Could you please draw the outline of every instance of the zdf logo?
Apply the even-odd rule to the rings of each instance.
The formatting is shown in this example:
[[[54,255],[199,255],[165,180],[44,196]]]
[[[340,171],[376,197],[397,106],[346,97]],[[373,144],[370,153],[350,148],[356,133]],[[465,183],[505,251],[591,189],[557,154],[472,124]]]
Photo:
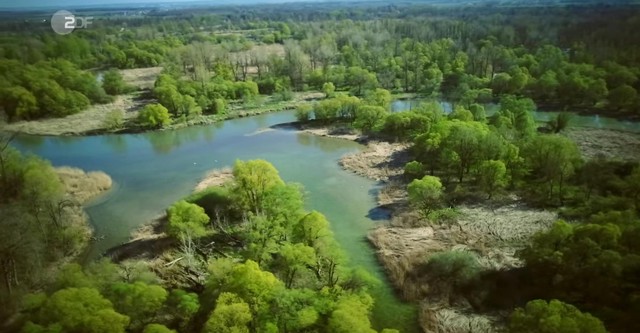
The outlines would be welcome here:
[[[54,31],[59,34],[64,35],[68,34],[72,32],[77,28],[86,28],[92,23],[93,17],[84,17],[76,16],[70,12],[65,10],[60,10],[53,14],[51,21],[51,26]]]

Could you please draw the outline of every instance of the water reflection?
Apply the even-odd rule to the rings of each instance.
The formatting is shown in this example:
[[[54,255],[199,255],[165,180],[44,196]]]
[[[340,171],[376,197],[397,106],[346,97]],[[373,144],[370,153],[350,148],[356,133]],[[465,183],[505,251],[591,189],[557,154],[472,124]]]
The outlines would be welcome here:
[[[296,134],[296,138],[297,142],[305,146],[309,146],[319,148],[321,151],[329,153],[344,149],[344,143],[338,142],[336,141],[342,141],[343,139],[332,138],[316,136],[308,133],[301,132]]]
[[[43,136],[21,135],[18,135],[17,139],[18,139],[23,146],[29,149],[33,149],[41,147],[45,142],[45,137]]]
[[[105,144],[111,148],[113,152],[122,154],[127,152],[128,145],[128,141],[124,135],[112,134],[114,135],[106,135],[102,136],[102,139]]]
[[[146,134],[142,136],[151,144],[153,151],[159,154],[167,154],[185,144],[199,141],[212,142],[215,138],[215,129],[221,127],[221,124],[216,126],[196,126],[188,128],[176,130],[144,133]]]

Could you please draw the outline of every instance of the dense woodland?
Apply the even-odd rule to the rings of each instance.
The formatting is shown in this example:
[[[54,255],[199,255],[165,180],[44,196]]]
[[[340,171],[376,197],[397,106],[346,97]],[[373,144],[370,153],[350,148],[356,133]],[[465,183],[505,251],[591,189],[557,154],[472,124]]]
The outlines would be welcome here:
[[[239,7],[173,12],[150,11],[143,17],[104,16],[88,29],[61,36],[16,19],[1,23],[0,100],[8,121],[64,116],[132,91],[115,69],[163,66],[152,90],[140,93],[157,100],[139,111],[139,125],[153,129],[207,114],[223,114],[230,103],[260,103],[264,95],[287,101],[294,91],[321,91],[325,98],[312,104],[300,104],[295,112],[300,121],[353,128],[375,138],[412,143],[412,161],[404,167],[409,201],[427,223],[446,223],[459,203],[492,201],[514,192],[532,206],[558,210],[563,218],[519,253],[526,266],[511,272],[479,272],[472,258],[456,252],[431,257],[420,274],[447,280],[452,293],[467,300],[478,311],[514,311],[504,325],[509,332],[634,332],[640,329],[635,317],[640,310],[640,218],[640,168],[636,162],[582,158],[576,144],[561,133],[571,121],[565,113],[541,128],[530,113],[537,108],[588,112],[637,119],[639,107],[640,43],[638,9],[632,6],[512,7],[490,6],[458,7],[362,4],[349,9],[338,5]],[[3,216],[2,269],[2,309],[26,332],[372,332],[368,314],[373,302],[366,289],[376,283],[366,273],[347,266],[323,215],[304,211],[301,187],[281,181],[276,170],[265,161],[238,162],[234,168],[234,181],[180,201],[168,209],[167,232],[172,242],[171,258],[183,258],[167,269],[152,269],[144,263],[99,261],[84,267],[71,263],[45,278],[41,272],[76,252],[82,242],[73,238],[73,226],[56,215],[62,202],[48,164],[35,158],[25,157],[3,144],[0,159],[0,207]],[[453,111],[446,115],[437,102],[426,102],[412,111],[390,113],[392,95],[404,93],[453,102]],[[498,104],[495,114],[485,110],[488,103]],[[99,81],[97,71],[106,71]]]

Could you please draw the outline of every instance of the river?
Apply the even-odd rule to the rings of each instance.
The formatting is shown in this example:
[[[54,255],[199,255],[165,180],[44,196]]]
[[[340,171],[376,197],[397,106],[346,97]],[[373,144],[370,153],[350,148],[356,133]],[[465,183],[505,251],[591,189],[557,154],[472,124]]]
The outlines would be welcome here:
[[[337,162],[342,155],[363,149],[363,145],[350,141],[316,136],[289,130],[266,130],[269,126],[295,120],[294,112],[280,112],[222,122],[215,125],[191,127],[177,130],[121,135],[106,135],[82,137],[52,137],[20,136],[14,143],[19,150],[35,153],[51,161],[54,166],[68,165],[88,170],[103,170],[111,176],[115,184],[114,188],[99,201],[86,208],[97,236],[106,236],[103,241],[94,243],[90,255],[96,257],[111,247],[126,241],[133,229],[161,214],[166,207],[188,194],[209,169],[232,165],[236,159],[266,159],[276,167],[284,180],[301,183],[306,191],[307,208],[320,211],[329,219],[337,240],[345,251],[351,265],[362,267],[384,282],[370,294],[376,299],[372,319],[375,329],[396,328],[406,332],[418,332],[416,307],[402,302],[396,297],[375,257],[375,253],[365,238],[368,231],[378,223],[385,223],[384,219],[372,210],[375,206],[374,196],[379,186],[374,182],[341,169]]]
[[[14,144],[20,150],[37,154],[51,161],[54,166],[68,165],[88,170],[103,170],[111,176],[115,184],[114,188],[100,200],[87,207],[96,236],[106,236],[103,241],[94,244],[89,255],[95,258],[111,247],[126,241],[133,229],[161,214],[166,207],[188,194],[209,169],[232,165],[236,159],[266,159],[276,167],[284,180],[301,183],[305,187],[307,208],[318,210],[327,216],[337,239],[349,258],[351,265],[363,267],[384,282],[371,293],[376,301],[373,311],[374,328],[397,328],[404,332],[418,332],[416,306],[404,303],[396,297],[375,257],[375,253],[365,238],[366,233],[377,224],[386,222],[385,218],[376,213],[374,196],[379,187],[375,182],[342,170],[338,165],[339,158],[345,154],[361,150],[363,146],[354,142],[285,130],[267,130],[270,126],[295,120],[294,113],[289,111],[232,120],[212,125],[191,127],[177,130],[121,135],[105,135],[82,137],[55,137],[19,136]],[[640,124],[603,117],[575,115],[571,125],[640,132]],[[399,111],[415,107],[416,101],[395,101],[392,109]],[[536,121],[544,121],[555,115],[548,112],[535,112]]]

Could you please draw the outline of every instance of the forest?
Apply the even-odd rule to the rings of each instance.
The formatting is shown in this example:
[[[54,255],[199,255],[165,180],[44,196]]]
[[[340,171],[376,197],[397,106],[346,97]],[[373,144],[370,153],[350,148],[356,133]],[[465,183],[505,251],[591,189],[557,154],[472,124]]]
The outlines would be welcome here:
[[[640,120],[640,39],[639,7],[625,4],[533,5],[486,4],[447,6],[417,3],[387,4],[363,2],[353,6],[340,4],[233,6],[162,11],[145,10],[131,16],[101,13],[93,26],[63,36],[54,34],[47,22],[36,23],[38,12],[0,22],[0,105],[7,123],[42,120],[80,114],[93,105],[108,105],[123,96],[151,102],[139,107],[134,118],[124,118],[125,110],[113,109],[102,124],[105,131],[162,129],[174,124],[198,124],[243,110],[290,102],[300,125],[347,128],[370,138],[409,145],[410,160],[404,167],[403,181],[409,205],[420,224],[443,225],[456,218],[456,207],[467,203],[494,205],[514,194],[529,206],[557,212],[560,219],[517,251],[523,267],[506,271],[481,269],[475,257],[464,251],[447,251],[428,257],[408,279],[436,287],[417,296],[446,299],[445,304],[467,303],[477,313],[505,313],[497,325],[499,332],[637,332],[640,328],[635,317],[640,310],[640,168],[636,155],[624,160],[603,157],[586,158],[565,132],[571,125],[570,112]],[[88,243],[87,224],[78,222],[68,211],[62,187],[49,162],[19,152],[10,145],[11,137],[0,139],[1,294],[1,330],[34,332],[373,332],[370,313],[374,300],[368,290],[381,282],[347,262],[322,212],[305,210],[302,185],[284,182],[269,161],[236,161],[232,180],[185,198],[167,208],[164,229],[168,246],[160,255],[170,263],[159,267],[137,259],[104,258],[84,265],[77,258]],[[121,70],[162,67],[151,88],[139,88],[126,83]],[[393,99],[411,97],[424,101],[418,107],[402,112],[390,112]],[[545,125],[536,122],[532,114],[536,110],[563,111]],[[313,94],[312,100],[298,101],[301,94]],[[444,110],[440,101],[449,102],[452,110]]]

